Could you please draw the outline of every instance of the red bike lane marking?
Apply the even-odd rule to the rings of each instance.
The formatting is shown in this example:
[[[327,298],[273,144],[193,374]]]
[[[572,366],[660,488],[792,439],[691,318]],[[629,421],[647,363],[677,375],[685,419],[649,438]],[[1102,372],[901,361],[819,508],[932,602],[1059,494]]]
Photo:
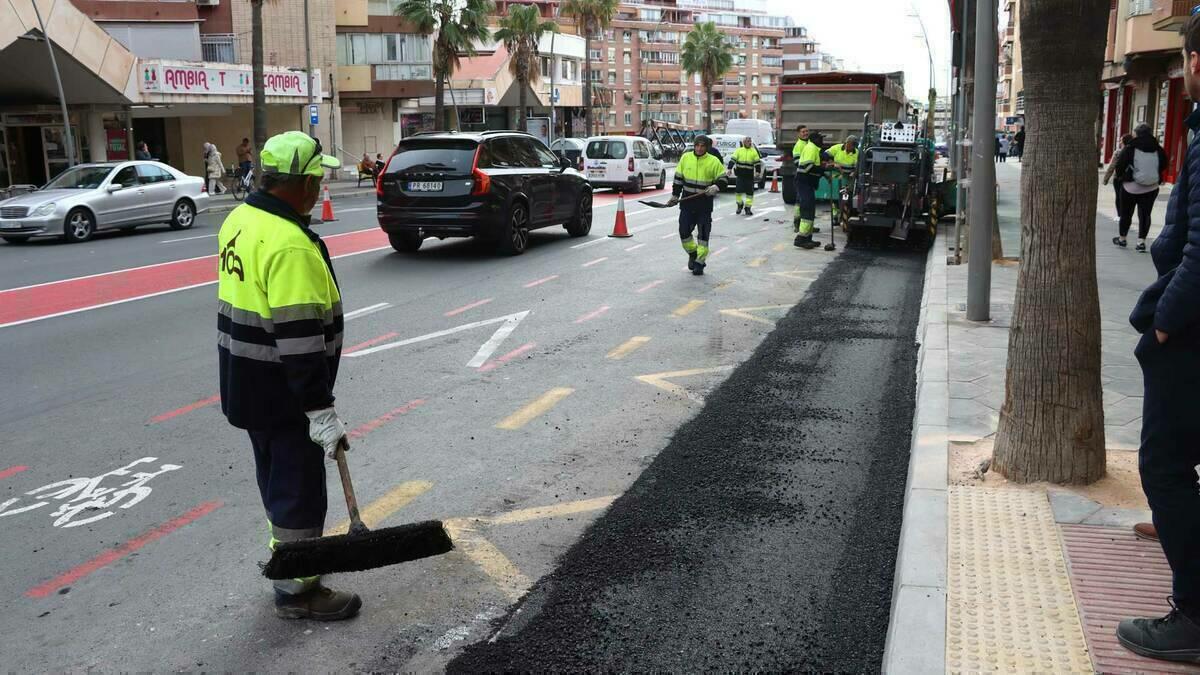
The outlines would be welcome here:
[[[29,466],[21,465],[15,465],[0,471],[0,479],[7,478],[27,470]]]
[[[221,507],[223,503],[219,501],[210,501],[201,504],[185,513],[87,561],[50,580],[35,586],[24,593],[27,598],[43,598],[140,549],[146,545],[173,532]]]
[[[347,434],[348,438],[356,439],[360,438],[389,422],[396,417],[411,411],[425,403],[425,399],[416,399],[402,406],[392,410],[377,418],[367,422],[351,430]]]
[[[179,416],[220,402],[220,395],[218,394],[162,414],[156,416],[150,419],[148,424],[156,424]]]
[[[0,328],[51,318],[152,297],[215,283],[217,279],[217,255],[207,256],[128,269],[0,291]],[[387,235],[377,228],[324,237],[332,257],[341,257],[387,248]]]

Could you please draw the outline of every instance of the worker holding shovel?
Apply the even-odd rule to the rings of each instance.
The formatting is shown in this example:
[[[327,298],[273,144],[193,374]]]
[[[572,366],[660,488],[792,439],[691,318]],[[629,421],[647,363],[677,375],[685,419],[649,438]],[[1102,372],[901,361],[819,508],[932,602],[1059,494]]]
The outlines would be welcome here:
[[[262,190],[252,194],[226,218],[219,232],[218,345],[222,411],[233,426],[247,430],[254,452],[258,484],[271,531],[270,546],[321,536],[327,508],[324,456],[348,447],[345,428],[334,408],[333,388],[338,369],[343,335],[343,318],[340,294],[326,245],[309,227],[309,214],[317,201],[325,169],[341,166],[336,158],[323,154],[318,140],[295,130],[269,138],[261,152]],[[353,617],[362,605],[358,595],[325,588],[317,576],[275,580],[275,612],[278,617],[335,620]]]
[[[688,267],[695,276],[703,275],[709,248],[708,244],[711,231],[714,199],[725,182],[725,169],[720,159],[709,153],[711,139],[703,134],[695,138],[693,151],[683,153],[675,172],[671,198],[667,205],[680,205],[679,232],[683,248],[688,255]]]

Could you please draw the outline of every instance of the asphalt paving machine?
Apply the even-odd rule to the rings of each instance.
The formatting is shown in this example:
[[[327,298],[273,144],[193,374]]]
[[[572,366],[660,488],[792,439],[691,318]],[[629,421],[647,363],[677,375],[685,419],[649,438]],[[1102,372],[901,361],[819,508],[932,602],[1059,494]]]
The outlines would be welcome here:
[[[921,244],[931,242],[936,234],[940,205],[934,175],[935,152],[933,143],[922,135],[918,124],[901,120],[873,124],[865,118],[856,171],[842,183],[839,199],[839,223],[851,243],[877,233],[885,232],[893,239]]]

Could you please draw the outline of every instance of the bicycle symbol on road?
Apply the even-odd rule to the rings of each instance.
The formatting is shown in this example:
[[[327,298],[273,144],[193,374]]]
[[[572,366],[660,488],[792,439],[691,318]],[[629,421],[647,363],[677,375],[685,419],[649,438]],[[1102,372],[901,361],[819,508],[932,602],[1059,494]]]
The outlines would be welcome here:
[[[118,469],[93,477],[78,477],[52,483],[27,492],[26,496],[39,501],[11,509],[21,498],[13,498],[0,502],[0,518],[32,511],[51,504],[50,499],[63,502],[49,515],[54,518],[53,526],[63,528],[76,527],[93,523],[113,515],[112,509],[119,508],[126,509],[131,508],[146,499],[153,490],[146,484],[155,477],[183,467],[172,464],[161,464],[157,470],[145,470],[131,471],[135,466],[157,462],[157,457],[144,457]],[[107,477],[131,477],[117,487],[100,487]]]

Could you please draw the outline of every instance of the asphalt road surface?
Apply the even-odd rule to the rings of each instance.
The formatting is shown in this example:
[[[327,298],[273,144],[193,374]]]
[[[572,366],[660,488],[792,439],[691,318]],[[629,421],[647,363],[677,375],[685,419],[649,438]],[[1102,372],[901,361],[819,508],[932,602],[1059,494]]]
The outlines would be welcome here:
[[[364,613],[353,621],[325,626],[274,618],[269,584],[257,575],[267,536],[247,438],[224,421],[215,402],[215,234],[222,216],[202,216],[190,232],[151,228],[72,246],[50,241],[0,248],[0,330],[6,395],[0,398],[0,598],[0,653],[8,670],[341,670],[379,667],[421,671],[519,660],[513,645],[534,645],[567,623],[567,603],[614,612],[607,634],[588,618],[563,635],[556,663],[628,663],[677,668],[688,656],[645,647],[639,662],[614,643],[570,650],[594,630],[618,641],[620,623],[645,614],[648,598],[626,605],[639,579],[660,598],[662,636],[692,646],[707,608],[698,593],[666,594],[680,576],[660,557],[676,547],[699,576],[738,570],[775,588],[755,591],[761,617],[800,624],[756,627],[763,665],[794,663],[854,669],[875,659],[884,634],[904,467],[899,441],[911,420],[913,318],[919,305],[921,255],[794,250],[789,218],[777,195],[761,195],[754,218],[735,217],[729,194],[721,197],[707,276],[687,274],[672,212],[627,203],[632,239],[608,239],[616,202],[598,195],[593,235],[571,240],[560,227],[537,232],[526,255],[502,259],[466,240],[431,241],[416,255],[395,254],[375,227],[372,199],[337,201],[338,221],[323,224],[348,310],[346,352],[337,387],[339,411],[353,429],[350,462],[368,525],[444,518],[458,548],[445,556],[326,581],[363,594]],[[660,547],[626,541],[610,553],[612,580],[588,580],[583,555],[625,533],[639,537],[652,527]],[[821,626],[864,632],[861,660],[848,660],[834,638],[812,637]],[[691,663],[755,663],[746,651],[697,652]],[[328,530],[344,523],[335,471],[330,472]],[[713,616],[715,636],[738,630],[729,605]],[[781,644],[789,634],[813,638],[801,660]],[[795,568],[791,585],[766,563],[785,559]],[[629,645],[645,646],[645,629],[626,629]],[[640,568],[622,554],[661,556]],[[664,496],[669,485],[704,494]],[[730,603],[743,583],[725,578]],[[849,586],[859,573],[879,577]]]

